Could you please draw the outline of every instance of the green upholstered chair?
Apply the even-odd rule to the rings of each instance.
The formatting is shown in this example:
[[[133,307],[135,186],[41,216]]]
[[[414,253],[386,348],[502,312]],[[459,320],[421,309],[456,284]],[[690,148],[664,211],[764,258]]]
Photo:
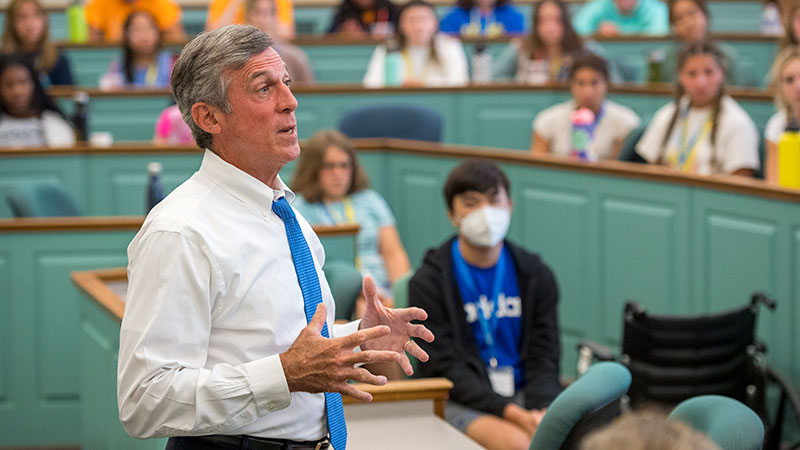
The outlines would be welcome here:
[[[328,260],[323,267],[323,271],[330,287],[334,299],[336,303],[336,320],[350,320],[352,315],[356,300],[360,295],[362,288],[362,277],[360,273],[351,262],[339,260]]]
[[[76,216],[82,215],[76,201],[60,182],[38,181],[21,183],[7,196],[7,201],[14,217],[53,217]]]
[[[623,143],[622,147],[618,156],[618,160],[628,162],[637,162],[642,163],[646,162],[635,152],[636,145],[643,135],[647,127],[648,123],[647,121],[643,121],[638,127],[631,131]]]
[[[593,365],[577,380],[558,395],[549,406],[535,434],[529,450],[560,450],[568,440],[576,425],[582,419],[618,401],[627,391],[631,382],[631,374],[625,366],[614,362],[604,362]]]
[[[357,108],[344,113],[337,128],[350,138],[391,138],[438,142],[442,140],[443,119],[440,113],[428,107],[419,105],[393,104],[377,104]]]
[[[715,395],[705,395],[691,398],[682,402],[675,407],[669,416],[669,419],[683,422],[707,436],[723,450],[761,450],[764,439],[764,426],[759,416],[754,411],[744,404],[732,398]]]

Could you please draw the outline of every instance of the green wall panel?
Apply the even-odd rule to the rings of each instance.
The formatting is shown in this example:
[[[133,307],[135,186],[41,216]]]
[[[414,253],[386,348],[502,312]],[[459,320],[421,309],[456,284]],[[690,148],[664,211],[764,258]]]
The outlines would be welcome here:
[[[12,332],[13,304],[8,297],[8,291],[6,289],[0,297],[0,363],[11,360],[11,349],[13,345]],[[5,409],[9,407],[8,402],[10,395],[10,389],[9,385],[12,373],[12,367],[7,364],[0,364],[0,410]],[[11,286],[11,268],[9,264],[9,258],[7,252],[0,252],[0,286]]]
[[[79,158],[54,156],[50,157],[33,157],[6,159],[0,165],[0,211],[0,217],[11,217],[11,211],[5,199],[18,184],[24,181],[36,181],[59,182],[78,199],[78,204],[85,210],[86,204],[84,200],[86,187],[85,181],[86,171],[85,166]]]

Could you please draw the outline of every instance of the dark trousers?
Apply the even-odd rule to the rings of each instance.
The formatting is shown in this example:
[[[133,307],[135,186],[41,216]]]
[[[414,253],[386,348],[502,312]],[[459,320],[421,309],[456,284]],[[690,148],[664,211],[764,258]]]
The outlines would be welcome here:
[[[228,446],[206,442],[202,440],[189,437],[170,437],[168,440],[165,450],[207,450],[230,449],[238,449],[239,447]]]

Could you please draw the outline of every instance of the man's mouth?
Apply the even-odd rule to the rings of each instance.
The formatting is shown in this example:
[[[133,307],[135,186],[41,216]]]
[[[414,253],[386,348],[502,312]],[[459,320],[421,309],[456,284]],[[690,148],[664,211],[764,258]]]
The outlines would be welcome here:
[[[290,126],[280,129],[279,132],[281,134],[292,134],[296,133],[296,125],[292,125],[294,126]]]

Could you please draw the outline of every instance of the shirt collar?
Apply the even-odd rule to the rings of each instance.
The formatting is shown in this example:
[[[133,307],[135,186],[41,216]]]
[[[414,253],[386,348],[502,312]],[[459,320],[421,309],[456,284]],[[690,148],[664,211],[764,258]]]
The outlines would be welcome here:
[[[259,212],[271,211],[271,203],[285,196],[289,203],[293,202],[295,195],[282,180],[278,175],[277,180],[277,187],[273,188],[263,183],[254,177],[220,158],[217,154],[209,150],[205,150],[199,173],[207,177],[219,187]]]

